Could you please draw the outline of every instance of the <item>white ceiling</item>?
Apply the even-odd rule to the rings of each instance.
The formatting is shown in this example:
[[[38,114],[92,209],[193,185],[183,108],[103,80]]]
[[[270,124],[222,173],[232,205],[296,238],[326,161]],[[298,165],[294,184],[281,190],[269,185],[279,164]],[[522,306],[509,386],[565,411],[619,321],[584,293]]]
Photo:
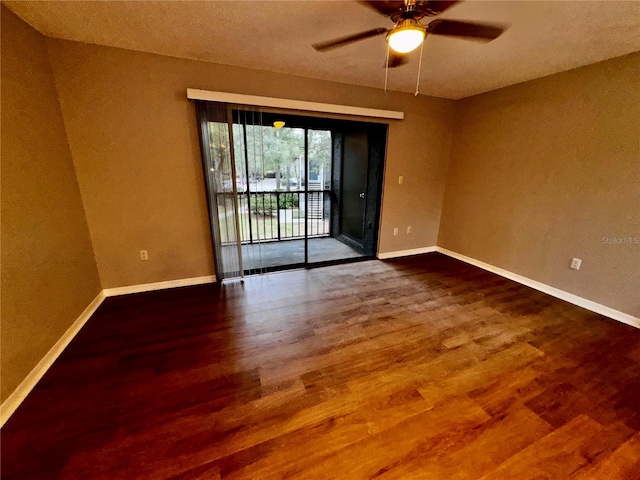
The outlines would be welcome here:
[[[390,20],[354,1],[125,1],[85,2],[51,0],[47,1],[5,1],[6,6],[42,33],[52,37],[232,65],[381,88],[384,84],[384,60],[386,53],[384,35],[326,53],[318,53],[311,47],[313,43],[377,27],[392,27]],[[442,18],[484,21],[510,25],[505,34],[488,44],[431,35],[425,42],[420,94],[457,99],[640,50],[640,1],[489,1],[471,0],[455,6],[443,14]],[[415,90],[419,51],[412,53],[410,64],[389,71],[389,89],[410,92]]]

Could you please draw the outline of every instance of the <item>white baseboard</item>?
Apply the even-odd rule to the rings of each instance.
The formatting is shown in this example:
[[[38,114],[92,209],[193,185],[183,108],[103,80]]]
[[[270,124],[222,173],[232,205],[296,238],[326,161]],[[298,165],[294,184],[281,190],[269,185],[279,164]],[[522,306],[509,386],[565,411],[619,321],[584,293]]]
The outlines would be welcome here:
[[[594,312],[626,324],[640,329],[640,318],[631,315],[592,301],[576,295],[542,283],[506,270],[446,249],[437,246],[436,251],[475,266],[509,279],[547,294]]]
[[[2,427],[51,366],[98,308],[105,298],[102,290],[60,338],[31,371],[0,407],[0,427]]]
[[[407,256],[429,253],[437,251],[438,247],[434,246],[424,247],[413,249],[389,252],[378,253],[377,258],[382,260]]]
[[[212,275],[206,276],[196,277],[159,282],[121,287],[109,288],[103,290],[105,297],[109,297],[129,294],[146,292],[173,288],[198,285],[216,282],[216,277]]]

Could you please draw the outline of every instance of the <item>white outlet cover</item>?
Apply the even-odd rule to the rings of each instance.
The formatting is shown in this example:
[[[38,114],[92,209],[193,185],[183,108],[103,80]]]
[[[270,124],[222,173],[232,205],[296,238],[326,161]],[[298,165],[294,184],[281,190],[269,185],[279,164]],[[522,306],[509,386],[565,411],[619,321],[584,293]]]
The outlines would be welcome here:
[[[577,270],[579,270],[580,269],[582,260],[578,258],[572,258],[570,266],[570,268]]]

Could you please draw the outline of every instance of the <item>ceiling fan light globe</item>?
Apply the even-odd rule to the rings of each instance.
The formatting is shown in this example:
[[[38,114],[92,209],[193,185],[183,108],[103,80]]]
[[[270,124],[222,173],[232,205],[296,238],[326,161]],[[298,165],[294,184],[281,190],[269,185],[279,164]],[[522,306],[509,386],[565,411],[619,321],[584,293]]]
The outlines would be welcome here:
[[[401,53],[407,53],[412,51],[421,45],[424,40],[426,35],[424,29],[417,27],[404,27],[395,29],[388,35],[387,40],[390,48],[396,52]]]

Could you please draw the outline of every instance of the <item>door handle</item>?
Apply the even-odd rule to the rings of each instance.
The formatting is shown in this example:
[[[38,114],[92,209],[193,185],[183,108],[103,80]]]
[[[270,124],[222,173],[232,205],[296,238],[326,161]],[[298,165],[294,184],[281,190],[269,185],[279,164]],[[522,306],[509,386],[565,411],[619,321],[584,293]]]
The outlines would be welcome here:
[[[360,193],[359,196],[360,198],[364,199],[365,197],[365,193]]]

